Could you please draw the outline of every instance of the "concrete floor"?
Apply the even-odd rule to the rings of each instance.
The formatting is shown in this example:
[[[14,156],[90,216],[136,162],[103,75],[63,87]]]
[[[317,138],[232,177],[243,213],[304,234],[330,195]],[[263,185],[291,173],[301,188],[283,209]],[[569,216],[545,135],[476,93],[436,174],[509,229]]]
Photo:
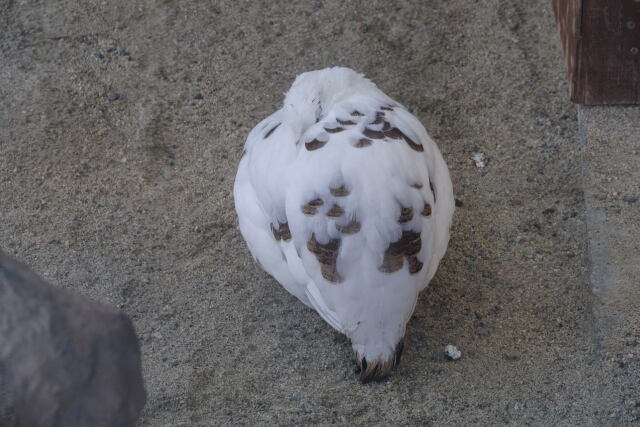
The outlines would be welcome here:
[[[623,196],[637,197],[637,168],[599,188],[597,175],[584,178],[585,171],[614,177],[633,153],[634,132],[627,132],[617,162],[611,165],[597,110],[582,110],[579,130],[576,107],[568,102],[560,46],[549,1],[492,1],[481,4],[464,0],[336,2],[160,1],[62,2],[10,1],[0,5],[0,246],[30,265],[51,282],[117,306],[132,317],[140,337],[149,398],[140,426],[337,424],[403,424],[622,425],[640,421],[637,378],[640,371],[639,329],[618,326],[638,317],[627,291],[619,295],[598,279],[613,274],[596,267],[604,259],[593,243],[608,236],[594,224],[610,218],[610,205],[620,209],[617,226],[637,224],[639,202],[626,202]],[[384,383],[363,385],[357,381],[349,343],[255,266],[238,232],[231,191],[235,171],[248,130],[277,107],[296,73],[332,65],[350,66],[370,76],[385,92],[412,108],[441,147],[451,171],[459,207],[456,212],[450,248],[432,285],[422,294],[409,327],[402,364],[394,376]],[[606,110],[610,123],[638,124],[637,109]],[[461,361],[447,361],[442,350],[451,342],[464,352]],[[618,297],[614,317],[593,286]],[[470,157],[484,152],[488,164],[479,170]],[[624,251],[609,255],[626,265]],[[629,247],[637,252],[637,244],[629,237]]]
[[[640,106],[624,106],[588,107],[580,106],[579,111],[579,130],[584,152],[584,182],[590,268],[590,282],[594,296],[594,310],[600,359],[619,367],[612,370],[609,386],[617,389],[620,394],[626,396],[626,407],[630,408],[636,422],[640,421],[640,376],[638,347],[640,340],[640,228]]]

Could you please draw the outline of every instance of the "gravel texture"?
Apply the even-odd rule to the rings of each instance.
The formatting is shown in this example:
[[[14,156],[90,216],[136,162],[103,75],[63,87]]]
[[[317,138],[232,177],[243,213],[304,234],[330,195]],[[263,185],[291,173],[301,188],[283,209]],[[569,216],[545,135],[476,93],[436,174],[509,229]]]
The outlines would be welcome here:
[[[589,274],[581,152],[575,107],[567,101],[564,71],[550,2],[440,0],[388,2],[382,0],[345,2],[149,1],[61,2],[9,1],[0,4],[0,245],[54,283],[119,307],[131,317],[140,336],[148,400],[141,426],[342,424],[359,425],[561,424],[616,424],[634,421],[632,397],[611,378],[633,378],[634,371],[602,357]],[[349,66],[367,74],[387,93],[410,107],[437,141],[451,169],[457,205],[450,248],[431,286],[421,296],[408,329],[402,363],[390,381],[360,385],[348,341],[286,292],[254,263],[237,229],[232,197],[233,176],[249,129],[281,104],[282,96],[298,73],[331,65]],[[466,353],[457,363],[447,362],[442,349],[452,341]],[[480,151],[490,160],[480,170],[470,157]]]

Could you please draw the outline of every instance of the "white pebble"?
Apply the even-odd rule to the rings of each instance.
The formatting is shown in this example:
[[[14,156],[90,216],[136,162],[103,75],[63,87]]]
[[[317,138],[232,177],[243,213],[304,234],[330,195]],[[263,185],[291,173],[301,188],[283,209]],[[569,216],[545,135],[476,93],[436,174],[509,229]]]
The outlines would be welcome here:
[[[460,350],[458,350],[458,348],[450,344],[445,346],[445,353],[448,358],[452,360],[456,360],[460,359],[462,354]]]
[[[474,161],[477,168],[484,168],[486,164],[485,161],[485,154],[480,152],[478,153],[473,153],[471,159]]]

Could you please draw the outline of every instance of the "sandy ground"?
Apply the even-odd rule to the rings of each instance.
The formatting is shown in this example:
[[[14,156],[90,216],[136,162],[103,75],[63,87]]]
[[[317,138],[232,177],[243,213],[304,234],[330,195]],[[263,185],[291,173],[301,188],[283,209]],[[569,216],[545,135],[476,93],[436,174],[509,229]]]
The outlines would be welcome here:
[[[465,0],[336,2],[160,1],[1,1],[0,5],[0,247],[29,264],[51,282],[117,306],[131,316],[140,335],[148,399],[141,426],[260,424],[501,424],[616,425],[638,421],[637,395],[627,384],[637,381],[639,348],[631,342],[624,354],[603,355],[589,279],[581,157],[575,107],[568,102],[559,45],[549,1],[469,1]],[[409,327],[402,364],[390,381],[366,385],[358,383],[349,343],[254,264],[237,229],[232,197],[233,177],[248,130],[277,107],[296,73],[332,65],[349,66],[367,74],[386,92],[413,109],[440,146],[450,167],[456,194],[462,205],[456,212],[450,248],[432,285],[422,294]],[[464,352],[461,361],[447,361],[442,351],[451,342]],[[488,164],[480,170],[470,158],[479,151],[485,154]]]

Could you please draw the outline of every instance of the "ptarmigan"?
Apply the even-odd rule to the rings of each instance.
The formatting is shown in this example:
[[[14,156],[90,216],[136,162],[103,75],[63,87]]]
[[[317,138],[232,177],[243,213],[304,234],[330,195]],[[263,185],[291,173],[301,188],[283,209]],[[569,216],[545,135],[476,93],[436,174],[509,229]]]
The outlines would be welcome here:
[[[259,123],[249,134],[235,181],[234,196],[241,232],[252,254],[264,269],[300,300],[317,311],[327,323],[350,338],[360,369],[360,379],[364,382],[385,377],[400,360],[406,325],[414,309],[419,293],[433,277],[447,247],[454,206],[452,187],[447,166],[439,150],[419,121],[403,106],[386,95],[362,75],[348,68],[335,67],[300,74],[286,95],[283,107]]]

